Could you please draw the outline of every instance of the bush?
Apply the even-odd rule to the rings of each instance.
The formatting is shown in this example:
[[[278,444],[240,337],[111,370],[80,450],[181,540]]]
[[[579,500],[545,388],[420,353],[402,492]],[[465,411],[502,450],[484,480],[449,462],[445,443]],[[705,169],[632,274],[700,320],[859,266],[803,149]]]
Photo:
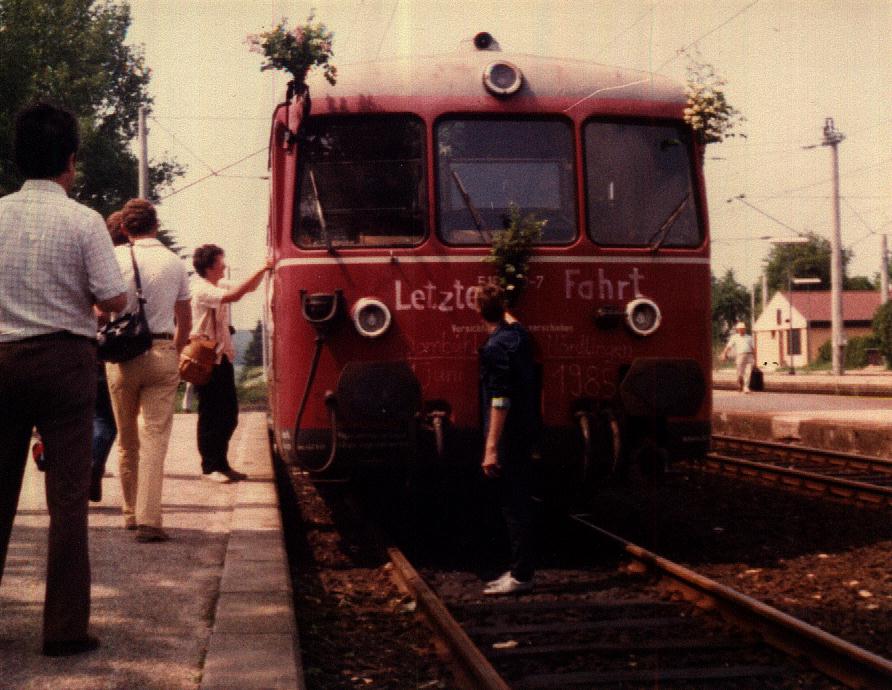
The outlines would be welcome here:
[[[872,325],[878,348],[884,357],[888,367],[892,367],[892,302],[888,302],[880,306],[875,313]]]
[[[867,349],[879,349],[879,341],[875,335],[867,335],[865,336],[855,336],[849,339],[845,351],[845,358],[844,367],[847,369],[857,369],[862,368],[868,365],[868,360]],[[816,359],[816,363],[830,363],[832,360],[832,349],[831,342],[828,340],[821,345],[818,351],[818,355]]]
[[[244,367],[239,374],[237,382],[237,390],[239,403],[241,408],[257,409],[266,408],[268,400],[267,397],[267,386],[262,367]]]

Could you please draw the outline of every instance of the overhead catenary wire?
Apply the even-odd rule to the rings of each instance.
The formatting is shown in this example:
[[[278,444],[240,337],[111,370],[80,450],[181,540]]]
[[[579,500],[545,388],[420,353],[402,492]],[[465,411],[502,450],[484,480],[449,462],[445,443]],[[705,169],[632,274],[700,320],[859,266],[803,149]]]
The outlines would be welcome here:
[[[183,142],[167,128],[158,121],[153,115],[149,118],[177,144],[182,147],[199,162],[206,167],[213,173],[216,174],[216,170]]]
[[[652,73],[658,73],[668,65],[673,62],[692,46],[726,25],[748,10],[759,2],[759,0],[754,0],[730,17],[706,32],[696,39],[682,48],[676,51],[674,55],[655,69],[651,70]],[[603,92],[612,91],[630,87],[636,85],[652,82],[652,77],[643,79],[624,84],[599,89],[586,96],[564,109],[564,112],[568,112],[580,104]]]
[[[213,177],[219,177],[219,173],[229,169],[255,156],[268,151],[268,146],[264,147],[232,163],[202,177],[159,198],[159,202],[167,199]]]
[[[664,62],[654,71],[659,72],[677,59],[687,51],[705,38],[709,36],[725,26],[746,12],[754,6],[758,4],[759,0],[754,0],[725,20],[675,52],[675,54]]]

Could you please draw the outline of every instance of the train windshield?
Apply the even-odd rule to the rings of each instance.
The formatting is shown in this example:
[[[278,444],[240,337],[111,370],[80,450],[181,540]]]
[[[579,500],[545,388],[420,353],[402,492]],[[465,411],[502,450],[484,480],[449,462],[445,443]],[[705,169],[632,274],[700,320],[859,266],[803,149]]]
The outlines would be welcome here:
[[[417,244],[426,235],[427,213],[424,177],[424,125],[418,117],[408,115],[316,116],[308,120],[299,153],[297,221],[295,225],[295,241],[301,247],[340,246],[394,246]]]
[[[592,239],[597,243],[616,246],[683,247],[698,246],[702,242],[691,175],[690,138],[681,126],[661,124],[621,123],[594,120],[585,124],[584,131],[588,228]]]
[[[456,244],[485,244],[491,241],[493,232],[505,228],[510,206],[515,204],[523,215],[530,214],[547,221],[540,241],[545,244],[568,243],[576,237],[576,202],[574,177],[572,128],[568,122],[557,120],[444,118],[436,124],[438,187],[438,222],[440,235],[445,242]]]

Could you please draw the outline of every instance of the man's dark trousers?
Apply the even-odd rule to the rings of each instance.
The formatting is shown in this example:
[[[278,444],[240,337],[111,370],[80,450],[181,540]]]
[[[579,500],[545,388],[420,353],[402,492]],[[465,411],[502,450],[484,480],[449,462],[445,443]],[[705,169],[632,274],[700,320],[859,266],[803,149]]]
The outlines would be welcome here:
[[[214,367],[210,380],[204,386],[196,386],[198,405],[197,442],[202,461],[202,471],[206,474],[217,471],[225,472],[231,469],[227,457],[229,442],[238,424],[238,402],[234,379],[234,367],[225,355],[219,364]]]
[[[533,504],[531,496],[532,492],[532,465],[529,458],[524,457],[520,459],[512,458],[503,463],[502,476],[498,479],[501,508],[508,532],[511,559],[510,570],[515,579],[525,582],[532,580],[535,568],[534,559]]]
[[[44,442],[47,465],[45,476],[46,499],[50,518],[44,615],[44,642],[82,639],[87,636],[90,610],[90,574],[87,519],[93,419],[96,390],[96,345],[84,338],[67,334],[55,334],[10,343],[0,343],[0,581],[4,569],[8,546],[27,460],[32,428],[36,426]]]

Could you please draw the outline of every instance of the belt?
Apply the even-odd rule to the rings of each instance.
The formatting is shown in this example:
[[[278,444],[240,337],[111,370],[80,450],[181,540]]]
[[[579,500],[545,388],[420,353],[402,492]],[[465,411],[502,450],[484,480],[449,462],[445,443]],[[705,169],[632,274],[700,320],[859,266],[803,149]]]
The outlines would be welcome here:
[[[95,344],[95,339],[65,330],[62,330],[28,337],[13,341],[3,341],[7,344],[19,344],[49,341],[83,340]]]
[[[169,333],[152,333],[152,340],[173,340],[173,335]]]

